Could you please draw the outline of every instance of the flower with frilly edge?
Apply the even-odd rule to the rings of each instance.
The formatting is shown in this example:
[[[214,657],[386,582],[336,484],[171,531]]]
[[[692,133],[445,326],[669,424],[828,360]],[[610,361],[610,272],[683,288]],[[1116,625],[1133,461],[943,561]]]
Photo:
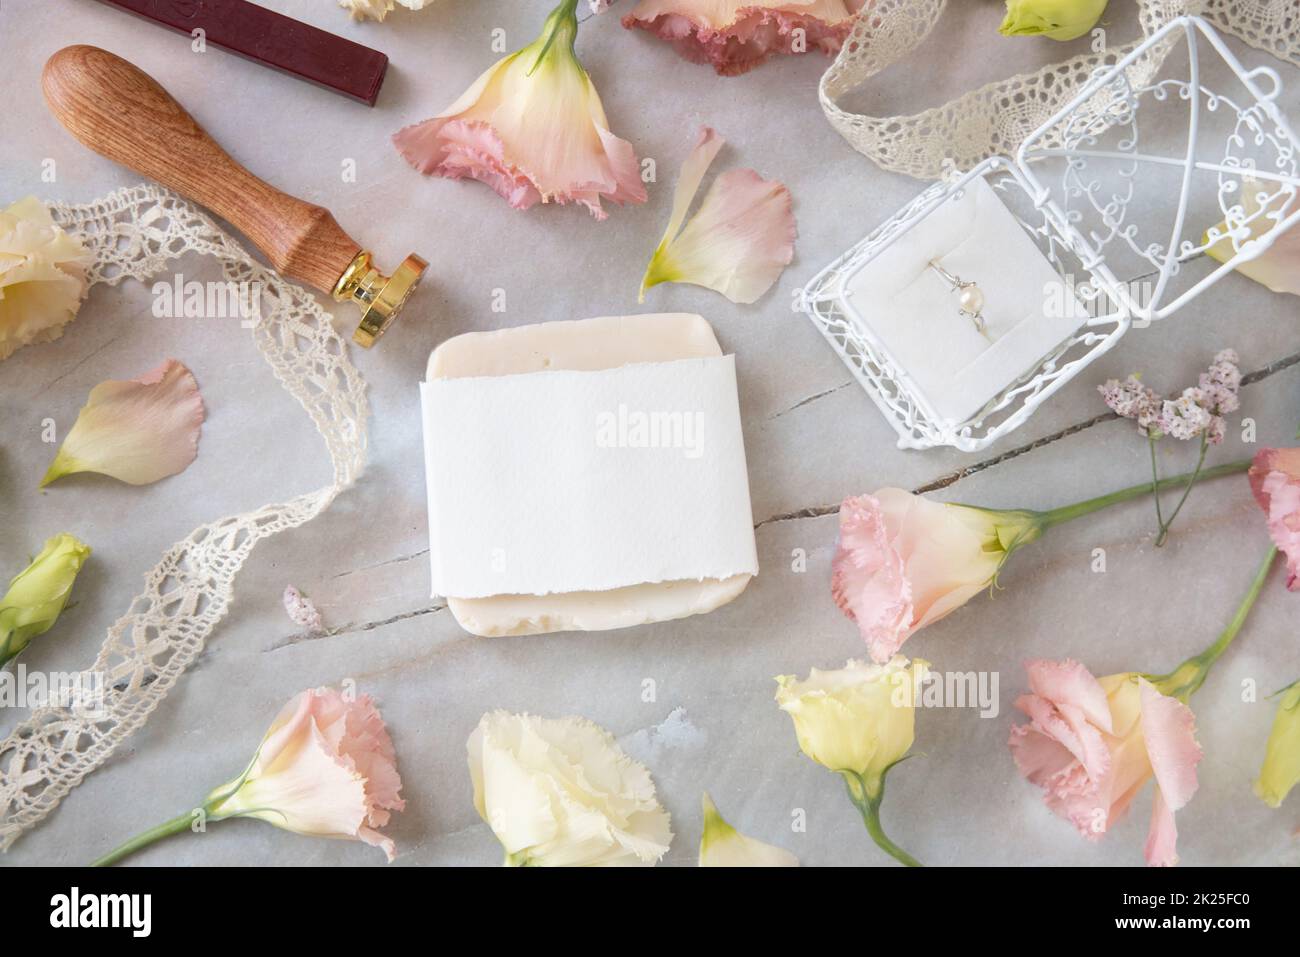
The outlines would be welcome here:
[[[130,840],[94,863],[99,866],[108,865],[161,838],[189,829],[199,811],[208,824],[236,817],[256,818],[297,834],[362,841],[382,849],[390,862],[396,856],[393,842],[377,830],[389,822],[390,812],[404,810],[394,748],[383,719],[369,695],[356,696],[327,687],[301,692],[285,705],[266,733],[252,761],[241,775],[210,792],[200,809],[183,814]]]
[[[850,660],[841,670],[823,671],[813,668],[805,681],[789,676],[777,676],[776,700],[780,708],[791,716],[800,747],[806,756],[842,776],[875,844],[906,866],[919,866],[919,862],[885,836],[879,816],[887,773],[907,756],[914,739],[914,712],[918,689],[929,669],[928,662],[896,656],[883,665]]]
[[[34,197],[27,197],[0,211],[0,360],[5,359],[21,346],[60,338],[65,325],[74,318],[88,289],[87,276],[92,257],[80,241],[57,226],[45,205]]]
[[[839,51],[859,11],[866,5],[866,0],[642,0],[622,19],[626,28],[640,28],[671,42],[682,57],[693,62],[711,64],[719,75],[738,75],[749,71],[774,55],[802,53],[815,48],[831,56]]]
[[[1264,511],[1269,531],[1274,543],[1286,555],[1288,566],[1287,588],[1293,591],[1300,591],[1300,448],[1266,448],[1257,452],[1249,473],[1251,488],[1257,502]]]
[[[338,0],[338,5],[349,12],[352,19],[357,21],[368,19],[383,21],[388,13],[394,11],[394,0]],[[426,8],[434,0],[396,0],[403,6],[410,10],[417,11]]]
[[[484,715],[466,743],[475,804],[480,817],[490,826],[505,850],[505,864],[512,866],[653,866],[667,851],[672,838],[669,815],[659,804],[648,769],[625,754],[608,732],[583,717],[548,719],[498,710]]]
[[[1026,662],[1031,692],[1018,698],[1015,705],[1031,720],[1012,729],[1009,745],[1018,770],[1028,780],[1042,789],[1048,809],[1071,823],[1088,840],[1098,840],[1125,814],[1139,791],[1152,779],[1157,783],[1144,855],[1149,866],[1171,866],[1177,863],[1175,812],[1187,804],[1198,788],[1197,767],[1203,755],[1195,736],[1195,718],[1187,703],[1208,677],[1211,668],[1240,633],[1274,563],[1277,549],[1270,549],[1230,624],[1207,649],[1164,676],[1127,672],[1096,679],[1085,666],[1074,660]]]
[[[588,208],[597,221],[608,217],[601,205],[602,198],[617,203],[644,203],[647,197],[632,144],[613,135],[594,84],[578,60],[574,47],[577,35],[576,0],[564,0],[549,14],[542,32],[533,43],[508,56],[486,71],[459,99],[438,116],[403,129],[393,136],[394,144],[410,164],[422,172],[453,179],[469,177],[487,184],[517,209],[527,209],[539,202],[576,202]]]

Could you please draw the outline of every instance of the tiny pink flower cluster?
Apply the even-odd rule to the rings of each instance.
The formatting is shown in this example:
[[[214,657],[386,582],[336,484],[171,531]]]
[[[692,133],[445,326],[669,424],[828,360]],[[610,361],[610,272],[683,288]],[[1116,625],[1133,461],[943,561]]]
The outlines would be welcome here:
[[[1107,406],[1122,417],[1135,419],[1141,431],[1154,437],[1168,435],[1181,440],[1190,440],[1205,435],[1208,444],[1217,445],[1224,441],[1225,427],[1223,416],[1239,408],[1239,392],[1242,376],[1237,364],[1239,360],[1236,351],[1225,349],[1217,354],[1207,371],[1200,376],[1198,385],[1186,388],[1177,398],[1167,399],[1144,385],[1135,374],[1122,381],[1112,379],[1097,388]]]

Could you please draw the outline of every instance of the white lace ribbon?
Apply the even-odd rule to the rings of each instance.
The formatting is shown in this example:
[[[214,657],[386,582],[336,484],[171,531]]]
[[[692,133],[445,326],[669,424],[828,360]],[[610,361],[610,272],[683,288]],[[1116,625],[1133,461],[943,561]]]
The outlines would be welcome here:
[[[330,486],[201,526],[166,551],[123,616],[113,624],[89,674],[102,674],[105,697],[102,705],[89,711],[84,704],[38,707],[0,743],[0,849],[6,849],[26,830],[36,824],[143,723],[202,649],[205,640],[230,607],[234,578],[258,541],[303,524],[322,512],[361,473],[366,455],[368,407],[364,382],[348,356],[348,349],[314,296],[251,258],[240,245],[196,207],[160,187],[144,185],[122,189],[87,205],[50,204],[56,222],[82,239],[95,255],[89,282],[115,285],[127,277],[145,281],[178,256],[193,250],[217,257],[229,282],[261,283],[261,320],[252,329],[253,340],[286,389],[303,406],[326,443],[335,473]]]
[[[839,105],[844,96],[917,49],[941,19],[948,0],[874,0],[857,20],[839,55],[820,81],[819,99],[830,122],[853,147],[885,169],[924,179],[940,179],[954,170],[967,171],[989,156],[1011,155],[1029,134],[1047,122],[1099,69],[1116,64],[1169,21],[1184,14],[1202,15],[1219,30],[1295,65],[1300,65],[1300,4],[1295,0],[1137,0],[1143,37],[1128,44],[1073,58],[978,88],[946,104],[911,116],[873,117],[850,112]],[[1135,61],[1127,71],[1133,87],[1145,87],[1157,74],[1173,43],[1162,43]],[[1062,145],[1049,139],[1042,144],[1049,148]]]

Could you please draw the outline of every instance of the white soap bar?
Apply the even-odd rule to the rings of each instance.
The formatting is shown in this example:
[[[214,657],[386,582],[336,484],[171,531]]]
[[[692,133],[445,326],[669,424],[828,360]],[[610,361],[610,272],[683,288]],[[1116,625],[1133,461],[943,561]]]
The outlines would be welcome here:
[[[845,280],[845,299],[850,308],[874,331],[938,417],[959,423],[970,418],[1012,383],[1030,371],[1086,321],[1086,310],[985,179],[969,182],[960,197],[946,201]],[[959,314],[958,294],[929,264],[933,260],[958,279],[976,282],[984,295],[987,338],[980,334],[972,320]]]
[[[505,330],[462,335],[444,343],[430,355],[428,381],[478,376],[511,375],[552,369],[597,370],[640,362],[661,362],[694,357],[721,356],[721,350],[707,322],[695,315],[665,314],[547,323]],[[753,574],[745,572],[716,579],[669,581],[653,584],[636,584],[599,591],[582,590],[550,595],[500,594],[478,598],[449,596],[448,605],[463,627],[478,635],[530,634],[566,630],[600,630],[674,619],[711,611],[739,596]]]

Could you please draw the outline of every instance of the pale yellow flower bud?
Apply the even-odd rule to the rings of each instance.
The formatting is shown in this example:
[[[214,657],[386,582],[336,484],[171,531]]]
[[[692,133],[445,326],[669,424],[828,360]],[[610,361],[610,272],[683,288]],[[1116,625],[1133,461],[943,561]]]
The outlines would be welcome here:
[[[0,600],[0,665],[24,650],[31,640],[49,630],[63,611],[80,568],[92,551],[89,547],[70,534],[64,532],[49,539],[31,564],[11,581],[7,592]]]
[[[801,750],[809,757],[833,771],[848,771],[860,776],[869,789],[874,789],[890,766],[905,757],[914,739],[914,690],[928,670],[928,662],[896,656],[885,665],[850,660],[843,669],[822,672],[814,668],[803,682],[791,676],[778,677],[777,703],[792,716]]]
[[[1282,692],[1267,745],[1265,760],[1254,788],[1256,795],[1271,807],[1278,807],[1292,789],[1300,780],[1300,680]]]

